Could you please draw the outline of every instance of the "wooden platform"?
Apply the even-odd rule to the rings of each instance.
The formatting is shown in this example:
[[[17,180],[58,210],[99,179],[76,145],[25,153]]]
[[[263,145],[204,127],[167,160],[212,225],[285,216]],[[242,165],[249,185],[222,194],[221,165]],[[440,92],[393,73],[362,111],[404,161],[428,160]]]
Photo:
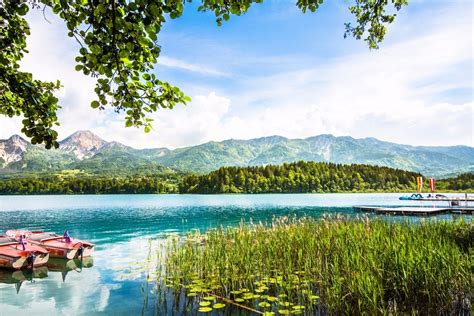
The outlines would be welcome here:
[[[421,207],[409,206],[389,207],[367,206],[353,206],[354,210],[361,212],[367,212],[380,214],[391,215],[408,215],[423,216],[445,214],[474,214],[474,207]]]

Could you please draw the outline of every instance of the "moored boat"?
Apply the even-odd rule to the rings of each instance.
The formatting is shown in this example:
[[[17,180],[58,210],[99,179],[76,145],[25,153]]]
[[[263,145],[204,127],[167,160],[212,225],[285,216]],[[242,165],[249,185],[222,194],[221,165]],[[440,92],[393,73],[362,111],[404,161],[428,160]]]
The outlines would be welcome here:
[[[47,250],[42,247],[25,240],[21,237],[17,239],[7,236],[0,236],[0,268],[6,268],[17,269],[38,267],[46,264],[49,258],[49,254]]]
[[[92,255],[94,244],[70,237],[66,230],[63,236],[53,233],[38,231],[12,230],[7,231],[7,235],[18,239],[24,237],[31,243],[45,248],[49,253],[51,257],[71,259],[87,257]]]

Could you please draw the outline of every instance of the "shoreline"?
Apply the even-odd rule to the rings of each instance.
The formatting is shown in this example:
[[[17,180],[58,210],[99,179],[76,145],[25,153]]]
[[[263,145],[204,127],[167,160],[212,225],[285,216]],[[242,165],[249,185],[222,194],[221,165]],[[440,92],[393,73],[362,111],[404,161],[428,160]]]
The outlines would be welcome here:
[[[373,193],[386,194],[411,194],[415,191],[393,191],[389,192],[385,191],[363,191],[359,192],[349,191],[342,191],[340,192],[269,192],[247,193],[185,193],[173,192],[169,193],[165,192],[149,193],[132,193],[128,192],[118,193],[75,193],[77,192],[69,193],[35,193],[29,194],[17,193],[10,193],[6,194],[0,193],[0,197],[3,196],[72,196],[95,195],[171,195],[194,196],[198,195],[211,196],[217,196],[230,195],[234,196],[245,195],[306,195],[333,194],[369,194]],[[420,194],[474,194],[474,190],[465,190],[461,191],[442,191],[433,193],[429,192],[423,192]],[[440,199],[439,202],[443,202],[445,201]],[[459,200],[464,201],[461,197]],[[418,200],[411,200],[415,202]],[[437,200],[433,202],[438,202]]]

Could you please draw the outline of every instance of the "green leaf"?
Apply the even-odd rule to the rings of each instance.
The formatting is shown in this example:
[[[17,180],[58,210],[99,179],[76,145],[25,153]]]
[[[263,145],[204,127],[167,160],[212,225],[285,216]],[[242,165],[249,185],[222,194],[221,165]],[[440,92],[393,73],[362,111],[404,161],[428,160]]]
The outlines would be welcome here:
[[[94,108],[98,108],[100,105],[98,101],[95,100],[91,102],[91,107]]]
[[[23,16],[26,15],[29,10],[29,8],[27,4],[24,4],[20,6],[17,11],[19,15]]]

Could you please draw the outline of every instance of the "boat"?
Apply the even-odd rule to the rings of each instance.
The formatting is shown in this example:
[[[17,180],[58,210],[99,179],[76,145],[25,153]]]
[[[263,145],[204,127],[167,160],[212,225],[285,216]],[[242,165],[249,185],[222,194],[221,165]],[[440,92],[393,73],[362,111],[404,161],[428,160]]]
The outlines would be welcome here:
[[[45,248],[49,253],[52,258],[60,258],[71,259],[87,257],[92,255],[94,244],[70,237],[68,231],[65,231],[62,236],[54,233],[39,231],[15,230],[7,230],[7,235],[16,239],[23,238],[27,239],[31,243]]]
[[[38,267],[46,264],[49,259],[49,254],[47,250],[42,247],[21,238],[17,239],[7,236],[0,236],[0,267],[3,268],[17,269]]]

